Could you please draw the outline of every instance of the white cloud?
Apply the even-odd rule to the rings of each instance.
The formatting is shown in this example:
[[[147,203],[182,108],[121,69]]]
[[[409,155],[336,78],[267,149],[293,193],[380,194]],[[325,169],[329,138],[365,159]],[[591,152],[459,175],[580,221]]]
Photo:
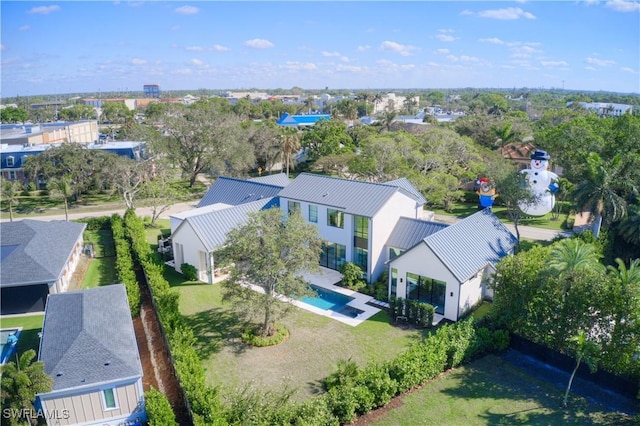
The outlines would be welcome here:
[[[614,0],[607,2],[605,6],[615,11],[622,12],[635,12],[640,11],[640,3],[636,1]]]
[[[361,72],[365,71],[365,68],[358,66],[340,64],[336,67],[336,71],[343,72],[361,73]]]
[[[244,42],[244,45],[250,47],[258,49],[265,49],[274,47],[273,43],[267,40],[263,39],[252,39]]]
[[[419,50],[415,46],[407,45],[403,45],[399,43],[390,41],[383,41],[380,46],[379,49],[383,51],[393,51],[403,56],[410,56],[412,51]]]
[[[28,25],[24,25],[20,27],[19,26],[19,31],[26,31],[30,29],[31,27]]]
[[[446,34],[437,34],[435,37],[439,40],[445,42],[452,42],[456,40],[457,39],[453,36]]]
[[[182,68],[180,69],[176,69],[172,71],[172,74],[187,75],[188,75],[192,74],[192,70],[189,68]]]
[[[292,70],[306,70],[308,71],[317,70],[317,68],[315,64],[307,62],[307,63],[296,62],[292,61],[288,61],[284,64],[279,66],[282,68]]]
[[[175,9],[174,8],[174,12],[179,13],[177,14],[191,15],[199,13],[199,8],[192,6],[191,6],[186,5]]]
[[[466,9],[462,11],[461,10],[460,15],[465,16],[470,16],[474,14],[475,13],[469,10]]]
[[[489,10],[478,12],[478,16],[485,18],[497,19],[502,20],[514,20],[522,18],[531,19],[536,19],[534,15],[528,12],[523,11],[521,8],[508,7],[510,8],[497,9]]]
[[[58,11],[61,8],[57,5],[53,5],[49,6],[42,6],[34,7],[28,11],[27,12],[27,13],[32,14],[42,14],[44,15]]]
[[[131,64],[136,65],[143,65],[147,63],[147,61],[143,59],[139,58],[134,58],[131,60]]]
[[[479,62],[479,58],[466,55],[456,56],[454,55],[450,55],[446,58],[453,62]]]
[[[185,47],[185,50],[190,51],[203,51],[204,49],[203,47],[199,46],[189,46]]]
[[[222,52],[229,51],[230,49],[224,46],[217,44],[216,44],[211,47],[211,48],[213,51]]]
[[[179,25],[175,25],[170,28],[173,31],[177,31],[181,29],[181,26]]]
[[[637,74],[637,71],[632,68],[628,67],[621,67],[620,70],[624,72],[632,73],[633,74]]]
[[[590,71],[596,71],[596,68],[591,66],[587,66],[583,69]]]
[[[340,60],[343,62],[349,62],[350,60],[349,58],[345,56],[341,56]]]
[[[479,42],[495,44],[501,44],[499,45],[505,44],[505,42],[498,38],[494,37],[492,38],[483,38],[478,40]]]
[[[437,49],[432,53],[439,54],[449,54],[450,52],[450,50],[445,48],[440,48],[442,49]]]
[[[565,68],[569,66],[569,64],[565,61],[540,61],[541,65],[552,68]]]
[[[372,47],[369,45],[359,45],[356,50],[359,52],[362,52],[370,49]]]
[[[323,51],[321,52],[322,56],[329,57],[337,57],[341,56],[339,52],[335,51],[333,52]]]
[[[205,65],[205,62],[199,59],[195,58],[192,58],[190,62],[191,64],[197,66],[201,66]]]
[[[139,1],[135,2],[134,1],[130,1],[126,4],[130,7],[140,7],[144,5],[144,3],[143,1]]]
[[[604,67],[605,66],[610,66],[616,63],[612,60],[606,60],[594,57],[588,57],[584,59],[586,63],[592,65]]]

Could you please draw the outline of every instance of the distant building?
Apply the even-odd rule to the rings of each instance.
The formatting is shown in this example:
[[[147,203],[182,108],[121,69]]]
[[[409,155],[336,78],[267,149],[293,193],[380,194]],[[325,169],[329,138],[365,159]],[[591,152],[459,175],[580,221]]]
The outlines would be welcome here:
[[[626,104],[611,103],[601,102],[578,102],[582,107],[588,110],[594,111],[601,117],[609,116],[612,117],[620,116],[624,114],[629,114],[633,113],[633,106]],[[567,105],[570,105],[574,102],[568,102]]]
[[[144,97],[147,98],[159,98],[161,97],[160,92],[160,86],[157,84],[145,84],[143,87]]]
[[[330,120],[331,116],[328,114],[320,114],[298,115],[291,115],[285,112],[277,121],[278,125],[286,127],[299,127],[297,128],[312,126],[316,123],[321,120]]]
[[[98,140],[98,125],[96,120],[85,120],[76,122],[61,122],[33,124],[5,124],[0,126],[0,137],[2,144],[27,146],[40,144],[63,143],[90,143]]]

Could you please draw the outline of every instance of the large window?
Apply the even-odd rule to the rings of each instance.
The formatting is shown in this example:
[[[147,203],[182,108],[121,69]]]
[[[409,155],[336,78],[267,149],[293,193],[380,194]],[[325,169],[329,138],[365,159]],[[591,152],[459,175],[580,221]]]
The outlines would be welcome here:
[[[6,159],[7,167],[14,167],[14,157],[10,156],[9,155]]]
[[[369,218],[360,216],[354,216],[354,247],[366,250],[368,250]]]
[[[288,201],[288,213],[291,214],[292,214],[297,211],[298,212],[300,212],[301,207],[299,202],[292,201]]]
[[[410,273],[407,273],[407,294],[406,299],[411,300],[418,300],[419,302],[428,303],[434,306],[436,313],[444,314],[444,308],[446,289],[446,283],[442,281],[437,280]]]
[[[390,248],[389,251],[389,260],[392,260],[401,255],[405,250],[400,249],[396,248]]]
[[[333,243],[328,242],[323,245],[321,254],[320,259],[320,265],[335,270],[339,270],[342,265],[346,262],[346,248],[344,245]]]
[[[393,268],[391,270],[391,282],[390,297],[394,299],[397,295],[397,278],[398,274],[397,269]]]
[[[337,210],[331,209],[327,209],[327,225],[330,226],[340,228],[344,228],[344,212]]]
[[[117,403],[115,391],[112,387],[108,389],[103,389],[102,393],[105,410],[110,410],[118,408]]]
[[[366,273],[368,269],[368,250],[357,247],[356,247],[354,251],[354,263],[357,265]]]
[[[318,210],[316,205],[311,205],[310,203],[309,208],[309,222],[316,223],[318,222]]]

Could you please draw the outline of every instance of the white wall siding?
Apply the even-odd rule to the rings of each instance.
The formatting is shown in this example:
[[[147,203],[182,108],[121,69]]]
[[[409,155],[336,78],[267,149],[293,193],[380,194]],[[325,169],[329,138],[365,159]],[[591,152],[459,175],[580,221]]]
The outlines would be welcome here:
[[[200,266],[200,251],[208,252],[207,251],[189,223],[184,223],[172,237],[172,243],[174,247],[174,253],[178,254],[178,249],[176,249],[176,244],[182,244],[183,250],[183,257],[182,262],[189,264],[197,268],[200,275],[202,271],[206,277],[207,270],[201,271]],[[181,272],[180,266],[177,256],[174,267],[176,271]]]
[[[483,271],[481,270],[460,286],[460,295],[458,317],[462,315],[481,301],[483,297],[483,285],[482,283]]]

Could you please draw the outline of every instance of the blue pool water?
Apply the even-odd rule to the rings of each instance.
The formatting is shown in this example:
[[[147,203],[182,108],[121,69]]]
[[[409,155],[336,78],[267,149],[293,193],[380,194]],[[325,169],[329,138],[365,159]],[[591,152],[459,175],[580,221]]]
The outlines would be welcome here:
[[[336,312],[355,318],[364,311],[346,305],[354,299],[354,298],[314,285],[310,285],[310,288],[317,293],[315,297],[304,296],[299,300],[303,302],[324,310],[328,310]]]
[[[4,329],[0,331],[0,365],[5,364],[13,355],[16,349],[17,343],[12,345],[7,343],[7,339],[10,334],[16,333],[16,336],[19,337],[20,331],[19,329]]]

